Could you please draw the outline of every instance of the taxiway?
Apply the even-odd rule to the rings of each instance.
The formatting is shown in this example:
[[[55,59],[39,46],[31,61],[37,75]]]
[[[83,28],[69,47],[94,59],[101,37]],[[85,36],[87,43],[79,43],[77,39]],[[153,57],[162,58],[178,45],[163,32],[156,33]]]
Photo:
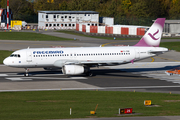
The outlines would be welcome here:
[[[133,64],[129,64],[117,66],[94,68],[92,68],[92,72],[96,75],[92,77],[82,76],[66,76],[62,75],[61,71],[45,71],[39,68],[37,69],[30,69],[30,77],[23,77],[24,69],[20,68],[12,68],[2,65],[0,71],[0,91],[26,91],[49,90],[106,90],[129,91],[154,92],[180,93],[180,81],[179,76],[167,76],[164,72],[167,70],[180,66],[180,52],[171,51],[166,53],[159,56],[142,60]],[[133,45],[140,40],[102,40],[100,39],[83,37],[79,36],[69,35],[69,37],[71,38],[75,37],[79,40],[75,41],[20,41],[4,40],[0,40],[0,50],[12,50],[21,49],[29,47],[51,47],[55,46],[72,47],[83,47],[105,45],[109,46],[119,44],[129,45]],[[63,33],[53,32],[42,32],[42,34],[47,34],[62,37],[68,35]],[[164,41],[171,41],[173,40],[161,40]],[[172,41],[178,41],[177,39]]]

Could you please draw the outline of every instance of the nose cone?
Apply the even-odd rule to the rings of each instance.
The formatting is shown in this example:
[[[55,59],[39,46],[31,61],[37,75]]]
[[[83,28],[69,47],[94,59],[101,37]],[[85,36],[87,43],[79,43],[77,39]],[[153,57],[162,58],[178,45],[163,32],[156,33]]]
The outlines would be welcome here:
[[[3,62],[4,65],[8,65],[9,62],[7,61],[9,61],[8,58],[5,58],[3,61]]]

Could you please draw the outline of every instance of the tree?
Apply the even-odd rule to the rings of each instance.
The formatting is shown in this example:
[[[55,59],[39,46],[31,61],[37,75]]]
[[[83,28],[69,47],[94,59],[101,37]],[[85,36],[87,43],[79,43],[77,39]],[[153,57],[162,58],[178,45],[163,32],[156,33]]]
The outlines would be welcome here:
[[[169,14],[170,18],[175,19],[179,19],[180,17],[180,6],[179,8],[180,4],[180,1],[178,0],[173,0],[171,3],[171,8],[170,6]]]
[[[59,10],[68,10],[67,2],[63,1],[62,3],[59,3]]]
[[[27,22],[32,22],[34,21],[34,17],[33,19],[34,15],[33,4],[25,0],[10,0],[9,5],[10,3],[10,7],[13,13],[13,19],[16,20],[23,20]]]
[[[7,8],[7,0],[0,0],[0,8]]]

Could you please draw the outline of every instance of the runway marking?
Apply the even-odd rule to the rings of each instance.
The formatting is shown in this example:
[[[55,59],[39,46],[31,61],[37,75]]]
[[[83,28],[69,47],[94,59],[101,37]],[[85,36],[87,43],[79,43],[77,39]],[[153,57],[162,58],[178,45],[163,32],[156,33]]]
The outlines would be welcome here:
[[[113,89],[144,89],[159,88],[180,88],[180,86],[138,86],[136,87],[101,87],[87,88],[62,88],[48,89],[30,89],[16,90],[0,90],[0,92],[10,92],[25,91],[51,91],[66,90],[97,90],[98,88],[98,90]]]
[[[9,78],[4,78],[12,81],[20,81],[24,80],[24,81],[28,80],[39,79],[46,79],[57,80],[61,80],[64,79],[62,80],[73,79],[87,79],[89,78],[81,77],[74,77],[64,78],[60,78],[46,77],[13,77]]]
[[[5,78],[12,81],[23,81],[28,80],[28,81],[33,79],[28,79],[16,78]]]
[[[106,43],[101,45],[101,46],[104,47],[105,45],[112,44],[112,43],[117,43],[121,41],[118,41],[118,42],[110,42],[110,43]],[[121,42],[122,42],[122,41]]]
[[[150,58],[152,59],[151,63],[154,62],[154,58],[152,57]],[[148,64],[149,64],[149,63],[148,62]]]
[[[0,74],[0,76],[9,76],[6,74]]]
[[[31,76],[63,76],[65,74],[28,74]],[[7,73],[5,74],[0,74],[0,77],[7,76],[12,76],[16,77],[17,76],[21,77],[25,75],[23,74],[11,73]]]

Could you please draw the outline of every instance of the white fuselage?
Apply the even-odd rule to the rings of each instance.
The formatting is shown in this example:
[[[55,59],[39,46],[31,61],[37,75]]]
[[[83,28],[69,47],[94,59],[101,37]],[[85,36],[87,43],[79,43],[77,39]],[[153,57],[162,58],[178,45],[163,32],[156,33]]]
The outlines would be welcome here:
[[[114,63],[118,63],[120,64],[138,60],[154,56],[157,55],[153,53],[160,52],[167,52],[168,50],[167,48],[159,47],[143,47],[129,46],[126,46],[122,47],[89,47],[69,48],[38,48],[24,49],[16,51],[12,54],[15,55],[9,57],[4,60],[4,64],[13,67],[29,68],[36,67],[44,67],[42,68],[49,67],[58,67],[60,68],[65,64],[69,62],[69,64],[73,63],[84,64],[92,64],[104,65],[104,63],[108,63],[105,65],[110,65]],[[57,61],[62,61],[61,64],[63,65],[55,65],[56,60]]]

